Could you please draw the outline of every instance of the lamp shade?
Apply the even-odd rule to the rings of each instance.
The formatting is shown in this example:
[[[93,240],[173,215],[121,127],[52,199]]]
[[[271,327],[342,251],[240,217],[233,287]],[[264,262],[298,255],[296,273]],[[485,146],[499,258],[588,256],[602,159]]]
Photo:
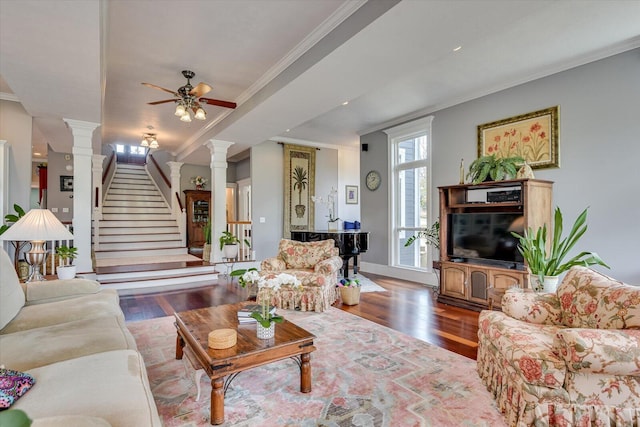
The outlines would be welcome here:
[[[0,236],[0,240],[20,241],[47,240],[68,240],[73,239],[73,235],[55,216],[52,212],[47,209],[32,209],[26,215],[21,218]]]

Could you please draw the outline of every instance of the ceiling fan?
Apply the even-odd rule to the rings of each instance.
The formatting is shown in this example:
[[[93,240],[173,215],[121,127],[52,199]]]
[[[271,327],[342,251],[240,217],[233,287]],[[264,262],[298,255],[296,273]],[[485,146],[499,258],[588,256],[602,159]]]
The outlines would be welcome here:
[[[199,103],[203,103],[226,108],[236,109],[237,103],[227,101],[201,97],[213,89],[207,84],[202,82],[198,83],[195,87],[191,85],[190,81],[195,75],[194,71],[183,70],[182,75],[187,79],[187,83],[176,91],[168,89],[149,83],[141,83],[148,87],[158,89],[172,94],[176,98],[159,101],[149,102],[148,105],[156,105],[171,102],[177,103],[175,115],[180,117],[180,121],[191,122],[191,114],[188,110],[192,110],[196,119],[202,120],[206,120],[206,113]]]

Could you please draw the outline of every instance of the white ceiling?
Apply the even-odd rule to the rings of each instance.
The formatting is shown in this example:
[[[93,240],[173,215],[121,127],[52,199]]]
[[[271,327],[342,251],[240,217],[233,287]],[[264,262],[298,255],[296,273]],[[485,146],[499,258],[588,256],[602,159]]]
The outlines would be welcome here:
[[[208,165],[210,156],[203,143],[212,138],[235,142],[228,154],[234,155],[270,138],[288,138],[325,144],[358,145],[358,135],[464,101],[640,46],[640,1],[531,1],[335,0],[166,0],[162,1],[68,0],[0,0],[0,97],[19,100],[34,119],[36,143],[49,143],[56,152],[71,152],[71,135],[61,119],[66,118],[101,123],[102,143],[138,143],[150,125],[157,134],[160,147],[176,155],[178,161]],[[206,82],[214,88],[206,97],[238,102],[236,111],[207,105],[207,120],[182,123],[174,115],[174,103],[150,106],[146,103],[171,98],[170,94],[140,85],[144,81],[174,90],[186,83],[180,72],[188,68],[197,74],[191,83]]]

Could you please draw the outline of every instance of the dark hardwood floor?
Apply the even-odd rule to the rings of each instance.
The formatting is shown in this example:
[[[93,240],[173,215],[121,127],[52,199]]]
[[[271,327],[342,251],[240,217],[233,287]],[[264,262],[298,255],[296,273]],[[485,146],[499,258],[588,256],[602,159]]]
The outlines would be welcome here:
[[[431,288],[416,283],[367,273],[363,274],[385,288],[388,292],[376,292],[362,293],[359,305],[348,306],[337,303],[336,307],[348,312],[470,358],[475,359],[477,355],[478,313],[473,311],[442,304],[437,302]],[[176,312],[216,305],[238,302],[248,298],[248,291],[234,282],[223,278],[209,286],[190,289],[150,294],[120,296],[120,305],[127,321],[136,321],[171,315]]]

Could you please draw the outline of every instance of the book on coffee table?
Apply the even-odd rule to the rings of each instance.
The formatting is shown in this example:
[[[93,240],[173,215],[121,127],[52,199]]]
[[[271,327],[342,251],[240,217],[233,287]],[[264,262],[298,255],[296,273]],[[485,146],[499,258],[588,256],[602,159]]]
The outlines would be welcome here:
[[[248,318],[254,320],[256,320],[250,317],[251,313],[256,312],[261,312],[261,305],[257,304],[249,304],[238,310],[237,315],[239,319],[244,318]],[[269,313],[273,315],[276,311],[276,307],[272,305],[269,309]]]

